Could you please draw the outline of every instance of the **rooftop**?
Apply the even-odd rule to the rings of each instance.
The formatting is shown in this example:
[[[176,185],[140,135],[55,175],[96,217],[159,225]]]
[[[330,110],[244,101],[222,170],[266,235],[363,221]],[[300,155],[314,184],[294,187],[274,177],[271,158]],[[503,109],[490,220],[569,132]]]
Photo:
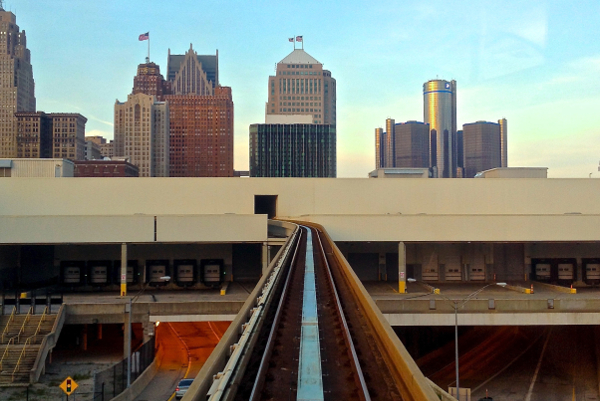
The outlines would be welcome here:
[[[281,64],[322,64],[315,59],[307,53],[302,49],[295,49],[295,50],[278,63]]]

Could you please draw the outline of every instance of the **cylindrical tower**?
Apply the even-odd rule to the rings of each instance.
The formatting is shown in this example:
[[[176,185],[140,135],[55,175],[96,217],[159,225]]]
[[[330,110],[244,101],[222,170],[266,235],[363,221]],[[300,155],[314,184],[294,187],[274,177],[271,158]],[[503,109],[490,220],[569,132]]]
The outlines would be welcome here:
[[[432,167],[437,167],[437,177],[456,177],[457,169],[457,153],[456,133],[457,129],[456,116],[456,81],[436,80],[427,81],[423,86],[424,102],[424,122],[430,124],[430,129],[431,147],[432,151],[431,158]]]

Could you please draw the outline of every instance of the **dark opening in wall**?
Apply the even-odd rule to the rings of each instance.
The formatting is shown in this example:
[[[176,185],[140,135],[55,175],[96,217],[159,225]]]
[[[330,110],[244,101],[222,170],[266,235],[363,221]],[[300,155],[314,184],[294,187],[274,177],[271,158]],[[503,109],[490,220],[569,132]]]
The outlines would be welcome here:
[[[276,217],[277,213],[277,195],[255,195],[254,210],[254,214],[267,214],[269,219]]]

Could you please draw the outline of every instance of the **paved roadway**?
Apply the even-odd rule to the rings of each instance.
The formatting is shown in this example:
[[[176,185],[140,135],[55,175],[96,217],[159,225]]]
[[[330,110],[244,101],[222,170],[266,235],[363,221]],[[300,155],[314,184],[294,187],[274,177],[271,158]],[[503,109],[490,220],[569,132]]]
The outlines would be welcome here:
[[[155,377],[145,390],[134,400],[138,401],[163,401],[172,399],[177,385],[181,378],[194,378],[228,327],[230,322],[192,322],[190,323],[162,323],[156,329],[156,339],[159,349],[157,356],[160,367]]]

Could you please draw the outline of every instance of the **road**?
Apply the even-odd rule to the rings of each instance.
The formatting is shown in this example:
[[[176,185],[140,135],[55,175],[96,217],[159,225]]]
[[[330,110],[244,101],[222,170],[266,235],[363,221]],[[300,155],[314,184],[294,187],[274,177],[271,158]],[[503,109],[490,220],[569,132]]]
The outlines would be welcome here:
[[[156,338],[158,350],[157,357],[159,369],[155,377],[145,390],[134,400],[138,401],[165,401],[172,398],[177,384],[181,378],[194,378],[228,327],[230,322],[191,322],[189,323],[162,323],[156,329]]]

